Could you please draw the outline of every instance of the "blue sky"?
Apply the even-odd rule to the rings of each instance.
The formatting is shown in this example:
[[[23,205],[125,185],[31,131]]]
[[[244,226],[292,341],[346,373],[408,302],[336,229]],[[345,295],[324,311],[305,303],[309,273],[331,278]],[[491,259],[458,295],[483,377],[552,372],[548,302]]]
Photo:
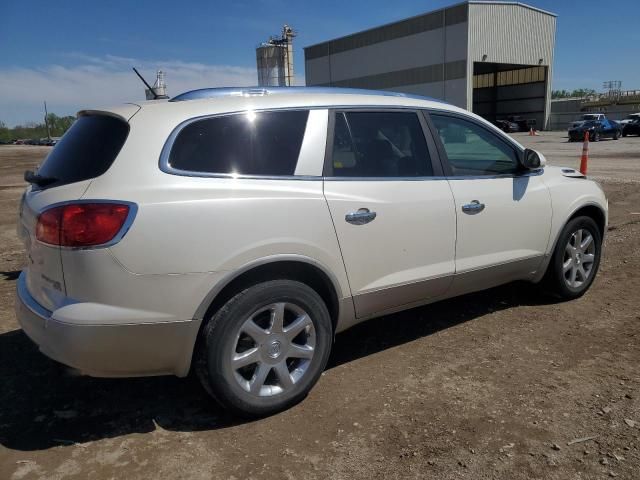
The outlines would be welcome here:
[[[135,64],[150,78],[158,67],[166,68],[169,93],[174,95],[183,89],[211,86],[256,84],[254,46],[280,30],[283,23],[291,24],[300,33],[296,39],[295,66],[300,82],[304,72],[303,47],[332,38],[454,4],[457,0],[370,0],[366,2],[286,0],[191,1],[171,2],[162,0],[112,1],[71,0],[52,1],[4,0],[0,18],[0,119],[10,125],[41,119],[41,101],[47,98],[52,112],[70,114],[85,106],[139,99],[142,95],[141,85],[129,69]],[[553,80],[553,89],[600,88],[603,80],[623,80],[623,88],[640,89],[640,26],[640,0],[620,0],[613,2],[590,0],[531,0],[525,3],[559,14]]]

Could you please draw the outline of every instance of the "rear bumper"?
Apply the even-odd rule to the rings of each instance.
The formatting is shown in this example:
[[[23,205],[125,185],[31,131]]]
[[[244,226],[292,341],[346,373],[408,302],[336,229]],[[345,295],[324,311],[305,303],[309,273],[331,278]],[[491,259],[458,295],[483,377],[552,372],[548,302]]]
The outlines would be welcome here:
[[[58,320],[55,315],[67,307],[50,312],[36,302],[26,287],[25,274],[21,273],[17,283],[16,300],[16,315],[19,323],[29,338],[36,343],[43,354],[88,375],[100,377],[124,377],[172,374],[185,377],[189,371],[193,349],[200,324],[198,320],[180,321],[166,321],[135,323],[118,318],[118,324],[92,324],[90,318],[104,318],[114,310],[113,306],[90,303],[73,304],[72,322]],[[80,321],[85,313],[88,321],[84,323]]]

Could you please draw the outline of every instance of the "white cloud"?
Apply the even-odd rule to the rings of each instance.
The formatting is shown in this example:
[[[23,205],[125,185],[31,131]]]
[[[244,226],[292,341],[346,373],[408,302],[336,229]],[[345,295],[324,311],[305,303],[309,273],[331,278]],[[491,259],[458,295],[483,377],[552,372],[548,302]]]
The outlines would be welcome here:
[[[131,69],[133,65],[143,74],[149,83],[154,83],[156,69],[165,70],[169,96],[173,96],[185,91],[198,88],[222,86],[244,86],[257,84],[256,68],[183,62],[178,60],[145,61],[137,59],[112,56],[92,57],[76,53],[67,55],[78,63],[74,66],[49,65],[39,68],[24,68],[18,67],[0,68],[0,119],[9,125],[42,119],[42,102],[46,99],[49,111],[61,115],[73,114],[80,109],[144,99],[144,87]]]

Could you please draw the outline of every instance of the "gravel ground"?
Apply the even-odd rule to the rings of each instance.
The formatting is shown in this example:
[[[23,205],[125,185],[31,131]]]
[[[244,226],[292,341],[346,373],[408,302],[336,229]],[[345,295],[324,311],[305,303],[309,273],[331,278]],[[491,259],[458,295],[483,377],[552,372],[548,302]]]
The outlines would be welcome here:
[[[581,299],[561,304],[540,294],[533,285],[518,283],[373,320],[338,335],[328,370],[304,402],[283,414],[245,424],[229,417],[209,400],[193,378],[180,379],[169,377],[111,380],[75,376],[42,356],[18,327],[13,311],[13,291],[24,254],[15,234],[15,220],[23,170],[41,161],[48,147],[0,146],[0,479],[223,478],[313,478],[564,479],[638,478],[640,469],[640,243],[640,137],[592,144],[590,171],[601,180],[610,200],[610,224],[601,271],[592,289]],[[545,153],[550,163],[577,167],[581,144],[567,143],[563,134],[546,132],[537,138],[516,133],[518,140]]]

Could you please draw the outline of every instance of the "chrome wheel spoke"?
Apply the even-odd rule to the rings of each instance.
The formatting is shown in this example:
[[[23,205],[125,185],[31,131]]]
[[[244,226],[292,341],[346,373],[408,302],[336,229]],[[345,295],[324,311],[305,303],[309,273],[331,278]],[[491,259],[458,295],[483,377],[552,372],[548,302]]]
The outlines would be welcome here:
[[[262,387],[272,367],[264,363],[259,363],[249,384],[249,388],[251,393],[255,394],[259,394]]]
[[[271,322],[270,333],[279,332],[283,332],[284,326],[283,328],[284,321],[285,303],[278,303],[273,305],[271,312]]]
[[[259,350],[257,346],[241,353],[236,353],[232,359],[233,365],[234,370],[259,362],[260,360]]]
[[[575,240],[574,247],[577,248],[581,245],[582,241],[582,228],[575,233]]]
[[[288,355],[286,356],[289,358],[295,358],[308,359],[312,358],[314,352],[314,348],[308,345],[298,345],[292,343],[290,346]]]
[[[574,265],[571,270],[569,282],[570,286],[575,286],[576,282],[577,272],[578,272],[578,268]]]
[[[582,263],[585,264],[593,264],[595,259],[595,255],[593,254],[584,254],[582,258]]]
[[[291,341],[299,335],[307,326],[312,326],[312,322],[310,318],[305,314],[300,316],[290,324],[284,329],[284,334],[287,339]]]
[[[570,256],[563,264],[563,273],[565,273],[570,270],[573,266],[573,260]]]
[[[254,341],[258,344],[262,343],[268,336],[268,332],[263,329],[256,324],[252,318],[245,322],[241,328],[241,332],[243,332],[250,336]]]
[[[588,232],[585,237],[580,244],[580,248],[583,252],[587,251],[587,249],[591,244],[593,240],[593,238]]]
[[[282,361],[274,366],[274,369],[278,378],[280,385],[283,389],[287,389],[293,385],[293,381],[285,361]]]

